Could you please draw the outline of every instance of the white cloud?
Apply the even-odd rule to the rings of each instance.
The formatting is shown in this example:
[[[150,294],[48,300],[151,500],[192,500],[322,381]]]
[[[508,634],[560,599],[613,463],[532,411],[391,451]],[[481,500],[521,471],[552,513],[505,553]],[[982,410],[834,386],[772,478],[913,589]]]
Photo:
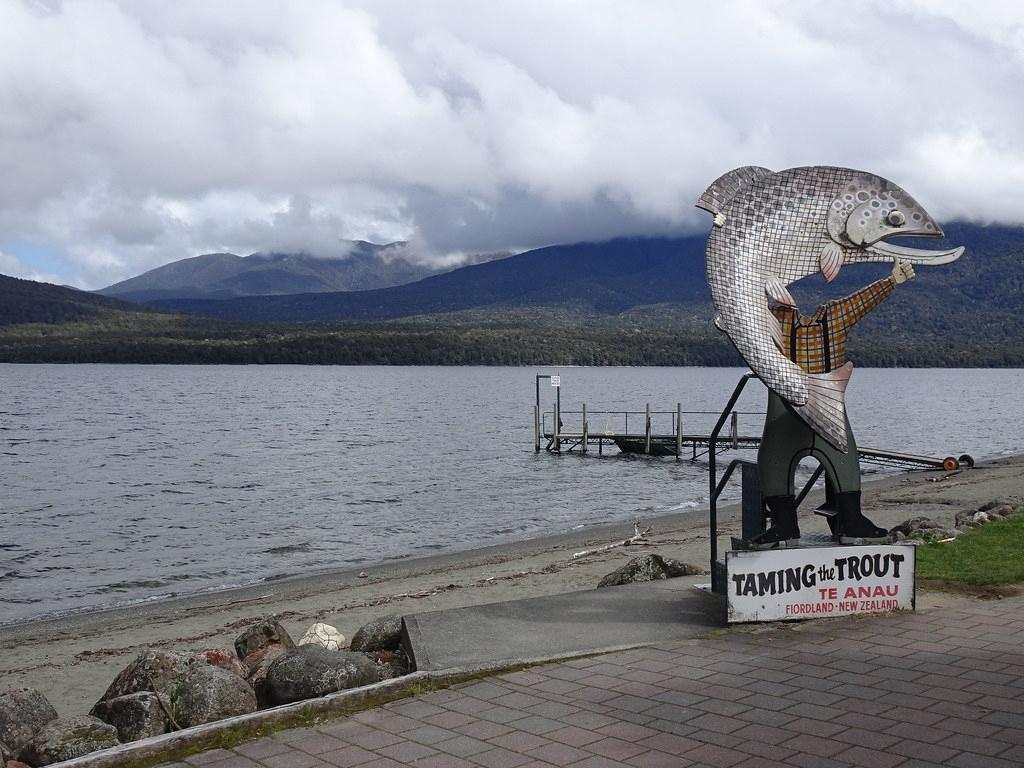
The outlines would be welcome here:
[[[823,162],[865,168],[890,176],[940,215],[1024,224],[1024,9],[1018,3],[866,2],[838,10],[833,2],[734,2],[724,3],[498,0],[481,5],[464,0],[242,1],[73,0],[45,5],[26,1],[0,4],[0,238],[41,244],[64,255],[61,279],[94,288],[176,259],[210,251],[301,250],[332,256],[346,239],[408,239],[424,259],[626,234],[691,232],[707,224],[691,203],[708,182],[732,166],[754,163],[776,168]]]

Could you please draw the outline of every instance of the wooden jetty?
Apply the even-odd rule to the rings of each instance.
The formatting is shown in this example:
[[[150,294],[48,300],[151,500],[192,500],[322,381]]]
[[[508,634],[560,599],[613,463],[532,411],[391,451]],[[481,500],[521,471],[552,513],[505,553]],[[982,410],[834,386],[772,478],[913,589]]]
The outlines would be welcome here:
[[[539,454],[543,446],[547,452],[587,454],[595,449],[598,455],[603,455],[605,448],[615,445],[620,452],[652,456],[674,456],[678,461],[687,456],[694,461],[714,450],[715,454],[738,449],[756,450],[761,444],[760,430],[765,415],[763,411],[683,411],[681,402],[671,411],[652,411],[649,402],[643,411],[625,411],[589,410],[585,402],[580,410],[561,411],[560,377],[537,375],[537,399],[534,408],[534,451]],[[949,471],[974,465],[973,458],[965,454],[938,458],[891,450],[858,446],[860,461],[902,469],[943,469]],[[539,383],[542,378],[554,379],[557,390],[555,403],[550,411],[541,412]],[[727,419],[728,433],[712,435],[711,424],[723,417]],[[708,424],[708,433],[683,426]],[[591,419],[595,419],[596,428],[591,426]]]

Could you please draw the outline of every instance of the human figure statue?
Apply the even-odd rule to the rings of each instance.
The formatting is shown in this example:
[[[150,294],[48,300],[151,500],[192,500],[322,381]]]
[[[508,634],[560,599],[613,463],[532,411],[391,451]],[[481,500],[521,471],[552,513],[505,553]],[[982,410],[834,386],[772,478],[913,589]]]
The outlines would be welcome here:
[[[773,391],[769,390],[767,413],[758,459],[762,498],[771,516],[772,526],[749,542],[754,549],[772,549],[797,545],[800,537],[795,496],[795,474],[798,463],[805,457],[817,458],[824,469],[836,518],[834,533],[842,544],[883,542],[888,540],[888,532],[874,524],[862,512],[859,456],[848,418],[846,424],[847,451],[843,453],[821,437]],[[781,325],[782,352],[808,374],[826,374],[844,365],[847,336],[855,324],[894,292],[896,286],[916,276],[909,261],[897,258],[890,276],[869,285],[846,297],[821,304],[813,315],[802,315],[796,307],[773,302],[770,309]]]

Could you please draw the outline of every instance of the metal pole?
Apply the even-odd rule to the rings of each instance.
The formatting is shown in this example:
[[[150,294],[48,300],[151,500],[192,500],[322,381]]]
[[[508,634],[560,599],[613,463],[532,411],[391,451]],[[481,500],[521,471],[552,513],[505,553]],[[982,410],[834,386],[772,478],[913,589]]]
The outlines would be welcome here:
[[[650,403],[647,403],[645,410],[645,454],[649,456],[651,448],[651,428]]]
[[[734,410],[732,413],[730,428],[732,443],[732,447],[734,450],[738,448],[738,415]]]
[[[535,405],[533,410],[534,420],[535,453],[539,453],[541,441],[540,432],[540,423],[539,406]]]
[[[582,417],[583,421],[582,434],[582,453],[587,453],[588,447],[588,432],[587,409],[586,403],[582,403]]]
[[[560,386],[556,390],[555,422],[555,452],[560,452],[561,419],[560,416]]]
[[[709,436],[709,519],[712,580],[713,591],[720,591],[725,588],[725,584],[720,584],[716,566],[718,561],[717,506],[717,492],[716,446],[718,435],[747,382],[756,375],[749,371],[741,377],[715,426]]]
[[[681,457],[682,441],[682,426],[681,419],[682,415],[681,408],[681,403],[677,403],[676,420],[676,447],[675,452],[676,460],[679,461]]]

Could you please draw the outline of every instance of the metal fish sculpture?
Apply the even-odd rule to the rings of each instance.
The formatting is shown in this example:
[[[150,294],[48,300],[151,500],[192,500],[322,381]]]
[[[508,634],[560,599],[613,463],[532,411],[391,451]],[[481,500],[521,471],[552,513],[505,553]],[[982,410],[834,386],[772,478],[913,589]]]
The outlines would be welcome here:
[[[904,190],[884,178],[866,172],[837,167],[813,166],[774,172],[762,167],[748,166],[732,170],[718,179],[700,196],[696,206],[716,215],[705,249],[707,276],[716,311],[715,324],[725,332],[754,373],[784,400],[817,433],[842,452],[847,451],[844,393],[853,368],[852,362],[825,374],[808,374],[785,355],[779,322],[770,310],[769,299],[791,307],[796,304],[785,286],[820,270],[829,282],[835,278],[844,264],[893,261],[896,257],[920,265],[942,265],[960,258],[963,247],[934,252],[895,245],[887,241],[896,236],[943,237],[943,232],[929,214]]]

